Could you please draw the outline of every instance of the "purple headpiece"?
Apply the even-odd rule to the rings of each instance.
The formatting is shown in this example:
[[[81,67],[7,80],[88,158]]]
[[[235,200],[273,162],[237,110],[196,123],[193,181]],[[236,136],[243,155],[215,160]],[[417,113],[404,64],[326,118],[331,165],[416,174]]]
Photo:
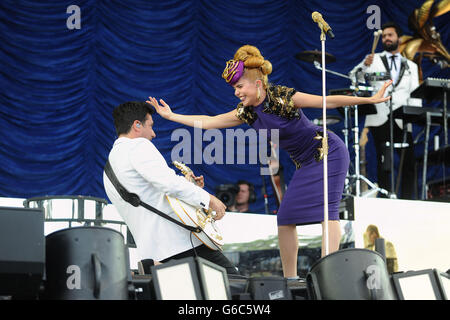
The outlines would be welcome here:
[[[244,71],[244,62],[239,60],[228,60],[227,63],[222,75],[226,82],[233,86],[240,78],[243,75]]]

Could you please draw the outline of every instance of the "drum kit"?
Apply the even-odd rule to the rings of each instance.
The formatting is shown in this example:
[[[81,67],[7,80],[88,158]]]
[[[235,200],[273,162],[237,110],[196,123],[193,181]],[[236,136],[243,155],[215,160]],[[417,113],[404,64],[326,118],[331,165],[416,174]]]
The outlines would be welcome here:
[[[374,105],[365,105],[360,109],[358,108],[363,106],[354,105],[356,106],[347,106],[336,108],[341,116],[327,115],[326,120],[326,125],[334,125],[340,123],[343,116],[343,127],[342,131],[344,138],[344,142],[348,149],[350,149],[350,143],[353,148],[354,154],[354,161],[350,164],[350,168],[346,179],[344,191],[344,196],[350,196],[365,197],[376,196],[379,192],[390,198],[395,198],[395,195],[379,187],[365,176],[365,159],[364,144],[360,142],[359,117],[377,113]],[[324,71],[349,80],[353,83],[350,87],[329,90],[328,95],[338,95],[361,96],[368,97],[372,95],[373,88],[369,86],[359,85],[356,80],[347,75],[327,69]],[[295,55],[296,59],[314,64],[315,68],[322,70],[321,61],[321,51],[315,50],[310,51],[304,51]],[[332,63],[336,61],[336,57],[329,53],[325,53],[325,63]],[[384,80],[385,75],[381,74],[369,75],[378,79],[376,80]],[[322,118],[313,119],[314,124],[319,125],[323,124]],[[374,45],[372,51],[377,46]]]

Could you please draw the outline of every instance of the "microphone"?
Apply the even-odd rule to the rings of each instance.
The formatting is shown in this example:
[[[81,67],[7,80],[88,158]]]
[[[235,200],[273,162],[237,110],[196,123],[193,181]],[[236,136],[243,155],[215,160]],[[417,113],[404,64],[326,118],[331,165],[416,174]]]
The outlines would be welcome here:
[[[322,30],[332,39],[335,37],[330,27],[325,21],[322,16],[319,12],[316,11],[312,13],[312,20],[318,24],[320,29]]]

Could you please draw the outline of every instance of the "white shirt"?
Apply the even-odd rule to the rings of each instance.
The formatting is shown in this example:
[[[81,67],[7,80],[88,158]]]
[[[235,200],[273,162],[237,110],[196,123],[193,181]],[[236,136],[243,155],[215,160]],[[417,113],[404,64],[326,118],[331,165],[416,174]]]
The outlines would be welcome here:
[[[210,196],[208,192],[188,181],[182,176],[178,176],[167,164],[164,158],[151,141],[144,138],[131,139],[123,137],[116,140],[109,155],[110,164],[119,181],[129,192],[137,194],[142,201],[169,215],[178,220],[177,216],[172,210],[165,196],[166,194],[177,198],[195,206],[201,206],[208,210]],[[192,249],[191,239],[195,247],[202,243],[187,230],[141,206],[135,207],[124,201],[104,172],[103,177],[106,194],[119,213],[130,230],[136,243],[138,253],[141,259],[152,259],[160,261],[176,254]]]
[[[391,79],[392,79],[394,84],[395,84],[399,81],[398,80],[400,74],[401,62],[401,57],[400,53],[398,53],[394,55],[392,53],[388,52],[386,52],[387,61],[390,68]],[[393,63],[392,56],[396,56],[395,57],[394,59],[395,63]]]
[[[399,57],[396,58],[396,63],[398,72],[397,76],[391,72],[391,76],[395,82],[395,75],[398,81],[401,63],[402,60],[407,66],[399,83],[394,82],[385,92],[385,96],[391,95],[393,111],[395,110],[403,106],[403,105],[421,107],[422,105],[422,100],[410,97],[411,92],[415,90],[419,85],[419,77],[417,64],[412,61],[400,56],[398,52]],[[391,60],[388,55],[393,55],[388,52],[384,51],[383,52],[374,54],[373,63],[368,67],[364,65],[364,60],[359,64],[349,73],[352,78],[361,67],[362,73],[387,72],[382,60],[381,57],[386,55],[389,68],[391,65]],[[365,121],[365,127],[375,127],[383,125],[388,120],[389,112],[389,101],[377,104],[375,105],[378,114],[367,115]],[[373,87],[373,95],[381,88],[385,81],[372,81],[369,86]],[[400,128],[403,128],[402,120],[398,119],[394,119]],[[408,131],[412,131],[412,126],[408,125]]]

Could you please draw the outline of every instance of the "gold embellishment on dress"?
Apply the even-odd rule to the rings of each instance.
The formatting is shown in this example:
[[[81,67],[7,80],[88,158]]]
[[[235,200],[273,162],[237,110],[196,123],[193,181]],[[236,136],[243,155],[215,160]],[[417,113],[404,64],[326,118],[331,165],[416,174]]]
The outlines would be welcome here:
[[[289,119],[300,118],[300,114],[298,110],[295,106],[292,98],[296,91],[295,89],[277,85],[278,86],[270,85],[269,86],[266,92],[267,93],[267,97],[262,110],[264,113],[273,114]],[[238,104],[236,116],[241,120],[245,122],[250,125],[257,119],[257,115],[252,106],[246,107],[243,106],[242,102]]]
[[[242,102],[240,103],[239,103],[236,109],[237,110],[236,115],[237,118],[241,120],[250,125],[256,120],[257,116],[254,110],[253,111],[253,107],[247,107],[243,106]]]
[[[293,161],[294,164],[296,168],[296,170],[300,168],[301,168],[302,165],[301,162],[298,161],[291,156],[290,156],[292,161]]]
[[[270,85],[267,91],[267,101],[264,107],[263,112],[277,115],[288,119],[299,118],[300,116],[298,110],[295,106],[292,98],[296,91],[295,89],[284,86],[276,85]]]
[[[317,162],[323,160],[324,155],[328,155],[328,137],[326,134],[325,137],[324,137],[322,132],[316,132],[316,136],[313,138],[316,140],[321,140],[322,142],[322,143],[321,147],[317,148],[318,152],[314,157]]]
[[[236,115],[239,119],[240,118],[243,116],[244,112],[244,110],[245,110],[243,106],[239,106],[239,104],[237,108],[237,113]]]

